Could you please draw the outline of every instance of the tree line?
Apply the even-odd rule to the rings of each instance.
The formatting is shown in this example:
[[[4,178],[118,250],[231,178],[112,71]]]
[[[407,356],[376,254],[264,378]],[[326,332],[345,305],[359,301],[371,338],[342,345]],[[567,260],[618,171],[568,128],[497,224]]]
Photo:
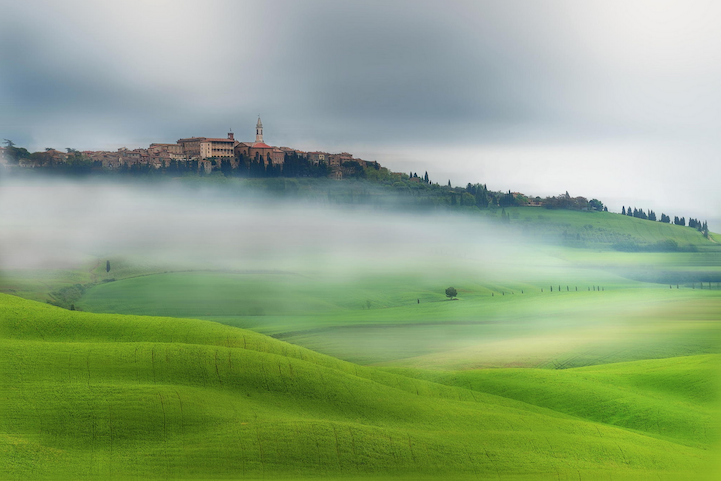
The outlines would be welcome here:
[[[622,206],[622,213],[620,214],[651,221],[657,221],[657,217],[654,211],[649,209],[646,213],[643,209],[640,209]],[[707,221],[701,222],[700,220],[693,218],[689,218],[688,223],[688,227],[694,228],[703,234],[705,238],[709,239],[709,231]],[[674,225],[685,226],[687,225],[686,218],[682,217],[674,216],[673,223]],[[659,222],[671,224],[671,217],[662,212],[659,220]]]

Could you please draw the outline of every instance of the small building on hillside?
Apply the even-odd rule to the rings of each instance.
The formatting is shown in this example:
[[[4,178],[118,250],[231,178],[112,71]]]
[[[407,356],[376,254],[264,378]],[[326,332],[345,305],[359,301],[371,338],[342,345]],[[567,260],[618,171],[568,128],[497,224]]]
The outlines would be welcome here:
[[[165,154],[171,159],[183,159],[183,148],[181,144],[151,143],[147,151],[152,155],[163,157],[167,157]]]
[[[321,162],[325,162],[327,161],[327,157],[329,154],[322,152],[314,151],[316,152],[308,152],[307,154],[307,158],[310,163],[314,165],[318,165]]]

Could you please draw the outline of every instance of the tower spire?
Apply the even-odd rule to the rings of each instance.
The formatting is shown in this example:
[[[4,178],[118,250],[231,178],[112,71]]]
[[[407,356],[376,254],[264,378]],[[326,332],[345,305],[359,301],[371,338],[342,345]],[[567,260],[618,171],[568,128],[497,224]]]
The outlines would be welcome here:
[[[260,116],[259,114],[258,119],[256,126],[256,143],[263,143],[263,127]]]

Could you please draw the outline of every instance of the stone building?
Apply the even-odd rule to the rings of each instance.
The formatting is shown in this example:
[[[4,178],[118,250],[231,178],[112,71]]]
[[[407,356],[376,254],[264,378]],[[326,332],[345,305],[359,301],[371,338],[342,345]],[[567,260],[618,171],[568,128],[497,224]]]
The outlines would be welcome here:
[[[182,145],[178,144],[151,143],[148,149],[149,154],[162,157],[166,157],[165,152],[170,159],[180,159],[184,158]]]
[[[308,161],[315,165],[317,165],[321,162],[326,162],[329,154],[328,154],[324,152],[320,152],[316,151],[317,152],[308,152],[307,155]]]
[[[225,157],[234,157],[234,147],[236,142],[232,133],[228,133],[228,138],[218,138],[194,137],[177,140],[177,144],[181,146],[183,158],[191,159],[196,158],[201,159]]]
[[[327,161],[328,165],[332,168],[336,168],[340,167],[341,163],[341,155],[339,154],[331,154],[327,156]]]
[[[292,155],[294,154],[298,157],[303,159],[307,159],[307,153],[303,151],[295,149],[288,147],[280,147],[279,149],[285,152],[286,158],[288,155]]]

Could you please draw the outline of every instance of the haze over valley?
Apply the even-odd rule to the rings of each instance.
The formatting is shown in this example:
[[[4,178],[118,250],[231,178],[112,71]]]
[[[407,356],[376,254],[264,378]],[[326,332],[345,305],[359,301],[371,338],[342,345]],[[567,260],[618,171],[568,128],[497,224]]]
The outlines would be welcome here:
[[[333,2],[324,0],[99,2],[30,0],[3,5],[0,44],[0,479],[20,481],[90,480],[515,481],[717,481],[721,476],[721,177],[719,4],[702,1],[455,1]]]

